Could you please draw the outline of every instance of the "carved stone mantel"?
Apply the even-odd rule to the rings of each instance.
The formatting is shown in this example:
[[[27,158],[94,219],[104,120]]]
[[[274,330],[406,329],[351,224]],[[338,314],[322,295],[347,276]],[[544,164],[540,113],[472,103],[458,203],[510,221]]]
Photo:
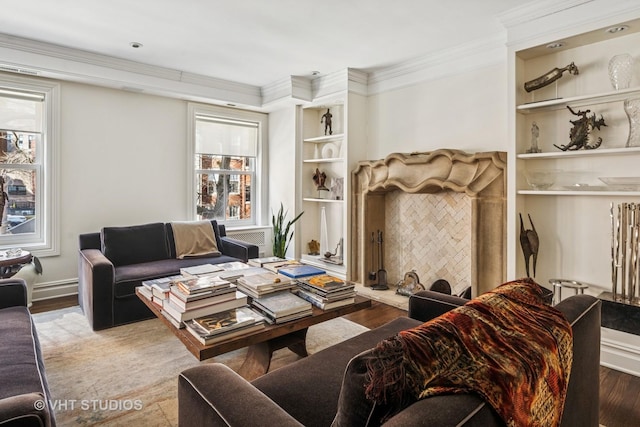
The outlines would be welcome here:
[[[445,191],[464,193],[471,198],[472,211],[471,242],[471,284],[475,296],[494,288],[506,280],[506,153],[494,151],[469,154],[460,150],[442,149],[430,152],[406,153],[394,153],[381,160],[360,162],[352,175],[352,189],[353,193],[350,261],[349,276],[351,280],[367,286],[367,272],[371,267],[366,264],[371,258],[372,248],[366,244],[366,239],[374,230],[385,230],[385,194],[392,191],[401,191],[407,193],[435,193]]]

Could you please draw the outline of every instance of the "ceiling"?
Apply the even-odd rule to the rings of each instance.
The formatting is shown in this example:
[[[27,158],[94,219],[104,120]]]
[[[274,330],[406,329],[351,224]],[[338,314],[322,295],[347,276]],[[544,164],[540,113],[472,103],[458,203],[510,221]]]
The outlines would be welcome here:
[[[457,46],[502,34],[504,29],[497,16],[503,12],[535,2],[531,0],[313,0],[82,0],[1,0],[3,12],[0,16],[0,33],[138,62],[260,87],[289,76],[311,76],[314,71],[327,74],[349,67],[370,72]],[[131,42],[142,43],[140,49],[131,47]]]

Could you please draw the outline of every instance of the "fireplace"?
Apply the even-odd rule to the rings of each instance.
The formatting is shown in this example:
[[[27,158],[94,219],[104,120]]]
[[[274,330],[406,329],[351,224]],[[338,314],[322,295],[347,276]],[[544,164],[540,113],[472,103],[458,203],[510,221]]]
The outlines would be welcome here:
[[[506,152],[467,153],[459,150],[442,149],[431,152],[409,153],[394,153],[381,160],[360,162],[352,175],[353,195],[349,279],[366,287],[378,283],[370,279],[369,272],[379,269],[377,245],[378,229],[383,233],[383,263],[391,289],[406,273],[414,268],[426,288],[437,278],[447,279],[456,291],[470,285],[474,296],[492,289],[506,280]]]

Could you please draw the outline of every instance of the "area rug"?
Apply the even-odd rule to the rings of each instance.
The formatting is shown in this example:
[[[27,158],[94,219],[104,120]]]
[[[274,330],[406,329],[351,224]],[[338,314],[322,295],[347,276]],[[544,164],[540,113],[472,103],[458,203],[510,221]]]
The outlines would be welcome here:
[[[99,425],[104,426],[176,426],[178,418],[177,403],[177,377],[182,370],[205,363],[220,362],[235,370],[241,365],[247,350],[242,349],[227,353],[202,362],[198,361],[167,328],[159,319],[153,319],[96,332],[92,331],[79,306],[33,315],[43,353],[46,372],[57,422],[59,426]],[[368,329],[341,317],[310,327],[307,336],[307,350],[311,354],[363,332]],[[300,358],[286,348],[274,353],[270,370],[277,369]]]

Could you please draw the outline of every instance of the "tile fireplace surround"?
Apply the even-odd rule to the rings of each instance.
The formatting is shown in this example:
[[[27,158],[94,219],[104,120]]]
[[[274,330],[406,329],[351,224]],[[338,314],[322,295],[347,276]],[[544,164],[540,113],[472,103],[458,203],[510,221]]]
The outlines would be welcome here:
[[[368,278],[368,271],[376,271],[378,254],[376,245],[371,243],[372,233],[383,232],[384,266],[388,274],[388,283],[391,288],[411,269],[415,269],[426,288],[437,278],[445,278],[456,290],[471,284],[474,296],[487,291],[504,282],[506,275],[506,152],[467,153],[459,150],[441,149],[430,152],[408,153],[394,153],[381,160],[360,162],[352,175],[353,198],[350,263],[349,276],[354,281],[368,287],[376,283]]]

